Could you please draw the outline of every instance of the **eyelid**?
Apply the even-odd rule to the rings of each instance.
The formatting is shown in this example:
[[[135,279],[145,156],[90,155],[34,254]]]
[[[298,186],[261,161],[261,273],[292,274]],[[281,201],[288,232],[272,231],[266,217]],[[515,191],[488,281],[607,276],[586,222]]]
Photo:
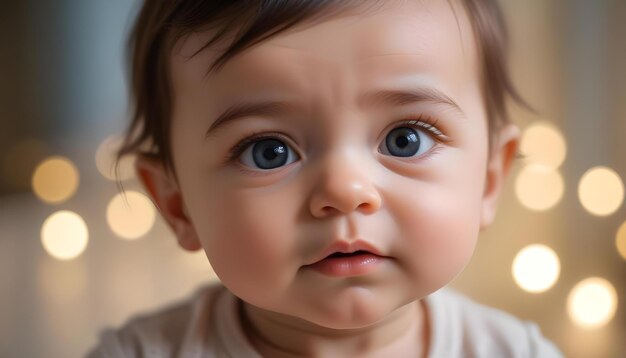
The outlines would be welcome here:
[[[438,128],[437,123],[439,121],[420,115],[415,119],[409,119],[394,123],[392,130],[393,129],[400,127],[403,125],[407,125],[418,128],[423,129],[431,134],[433,137],[442,142],[448,142],[452,140]]]

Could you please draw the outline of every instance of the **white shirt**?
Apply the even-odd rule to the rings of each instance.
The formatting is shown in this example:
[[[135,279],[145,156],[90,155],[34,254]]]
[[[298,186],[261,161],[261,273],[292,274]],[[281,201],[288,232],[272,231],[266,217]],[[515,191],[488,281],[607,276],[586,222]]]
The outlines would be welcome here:
[[[101,335],[100,344],[89,354],[88,358],[113,357],[148,357],[152,358],[169,357],[192,358],[219,357],[261,358],[249,343],[240,324],[239,313],[239,300],[221,285],[217,284],[202,288],[187,301],[153,314],[135,317],[119,330],[107,330]],[[430,319],[431,329],[428,358],[482,357],[563,357],[554,345],[543,337],[536,324],[521,321],[505,312],[479,304],[460,294],[448,289],[443,289],[424,299]]]

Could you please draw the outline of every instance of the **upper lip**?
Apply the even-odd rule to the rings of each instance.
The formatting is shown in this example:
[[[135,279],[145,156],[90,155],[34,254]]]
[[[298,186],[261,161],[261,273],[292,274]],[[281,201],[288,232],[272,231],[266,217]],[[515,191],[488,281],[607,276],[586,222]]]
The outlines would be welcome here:
[[[311,265],[323,260],[329,256],[335,253],[344,253],[348,254],[353,253],[359,251],[364,251],[378,256],[385,257],[375,246],[365,240],[359,239],[354,240],[350,240],[340,240],[333,243],[328,247],[311,263],[308,265]]]

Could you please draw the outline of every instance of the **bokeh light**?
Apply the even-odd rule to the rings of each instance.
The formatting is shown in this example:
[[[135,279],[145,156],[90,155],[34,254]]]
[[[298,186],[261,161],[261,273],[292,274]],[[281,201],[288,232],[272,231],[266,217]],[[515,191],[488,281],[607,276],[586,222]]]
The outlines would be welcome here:
[[[121,238],[126,239],[136,239],[141,237],[147,233],[153,226],[155,221],[155,210],[153,204],[144,194],[134,191],[129,191],[116,195],[110,202],[107,209],[107,222],[114,233]]]
[[[622,204],[624,197],[624,186],[618,174],[610,168],[604,167],[596,167],[587,171],[582,177],[579,183],[578,190],[579,199],[584,208],[592,214],[599,216],[606,216],[615,212]]]
[[[134,177],[134,170],[135,156],[129,155],[122,158],[119,163],[117,177],[115,169],[116,153],[121,146],[124,140],[120,137],[115,135],[107,138],[100,144],[96,152],[95,159],[96,166],[101,175],[110,180],[115,180],[119,178],[121,180],[127,180]]]
[[[70,260],[80,255],[86,248],[88,241],[88,230],[84,221],[80,215],[70,211],[60,211],[51,215],[45,220],[41,230],[41,238],[43,246],[47,253],[56,258],[62,260]]]
[[[554,285],[559,278],[560,268],[560,262],[558,257],[552,249],[544,245],[534,244],[523,248],[516,256],[512,265],[512,273],[515,281],[519,287],[526,291],[533,293],[538,293],[546,291]]]
[[[561,200],[564,190],[564,183],[560,173],[556,170],[542,165],[532,164],[524,167],[517,176],[515,184],[515,189],[516,195],[521,204],[532,210],[539,211],[547,210],[555,206]]]
[[[32,187],[34,192],[42,201],[53,204],[60,203],[66,201],[76,192],[79,182],[79,176],[77,168],[69,159],[58,156],[54,156],[46,159],[37,166],[32,178]]]
[[[616,247],[618,251],[622,258],[626,260],[626,220],[620,227],[617,232],[615,241]]]
[[[602,278],[596,277],[592,277],[579,282],[572,290],[568,296],[567,307],[568,314],[574,323],[583,328],[596,328],[604,325],[612,319],[617,309],[617,294],[615,289],[611,283]]]
[[[520,151],[524,156],[528,164],[540,164],[555,169],[559,167],[563,162],[566,156],[566,142],[561,132],[548,122],[541,121],[531,125],[524,130],[520,143]]]

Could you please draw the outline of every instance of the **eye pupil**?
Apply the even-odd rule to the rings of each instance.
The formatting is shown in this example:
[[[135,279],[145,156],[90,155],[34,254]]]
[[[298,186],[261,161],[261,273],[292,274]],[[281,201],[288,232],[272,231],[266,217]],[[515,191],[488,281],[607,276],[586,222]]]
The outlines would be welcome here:
[[[385,140],[389,153],[395,156],[402,157],[407,157],[415,155],[420,150],[420,139],[415,129],[406,127],[400,127],[391,131],[387,136],[386,140]]]
[[[273,160],[281,154],[285,152],[284,147],[280,146],[276,146],[278,147],[270,148],[266,148],[263,153],[264,158],[268,160]]]
[[[401,147],[401,148],[406,147],[409,143],[409,139],[408,141],[407,137],[398,137],[396,140],[396,146]]]
[[[285,164],[288,158],[288,151],[285,144],[278,140],[274,139],[265,139],[255,143],[252,149],[252,154],[255,165],[262,169],[271,169],[279,167]]]

